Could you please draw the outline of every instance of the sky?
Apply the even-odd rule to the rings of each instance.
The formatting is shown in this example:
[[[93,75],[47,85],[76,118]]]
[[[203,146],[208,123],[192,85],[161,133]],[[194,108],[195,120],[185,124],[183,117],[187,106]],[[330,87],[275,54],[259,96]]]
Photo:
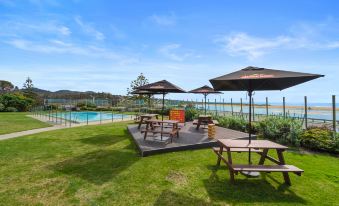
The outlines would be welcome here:
[[[146,0],[142,1],[128,0],[117,1],[111,0],[59,0],[32,0],[22,1],[0,0],[0,79],[7,80],[20,87],[28,76],[32,79],[35,87],[54,91],[63,89],[85,91],[109,92],[124,95],[132,80],[142,73],[152,82],[165,79],[186,90],[190,90],[205,85],[211,85],[208,80],[249,66],[322,74],[326,76],[282,91],[256,92],[254,96],[255,101],[262,102],[267,95],[272,102],[281,102],[284,95],[290,103],[303,102],[304,96],[308,96],[309,102],[331,102],[331,95],[339,95],[339,1],[320,0],[242,1],[215,0],[211,1],[185,0],[158,1]],[[246,92],[225,92],[221,95],[209,95],[211,101],[224,99],[227,103],[231,97],[236,103],[241,98],[246,99]],[[201,101],[202,96],[193,94],[170,94],[166,98],[175,99],[192,99]]]

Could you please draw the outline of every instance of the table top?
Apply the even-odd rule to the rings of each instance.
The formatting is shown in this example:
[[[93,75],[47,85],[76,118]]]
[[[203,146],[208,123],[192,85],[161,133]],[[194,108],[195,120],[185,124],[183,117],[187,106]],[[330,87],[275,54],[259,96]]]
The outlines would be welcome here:
[[[268,140],[251,140],[251,144],[249,144],[249,140],[240,140],[222,139],[218,139],[218,142],[224,146],[228,148],[251,148],[270,149],[287,149],[288,147],[276,143]]]
[[[144,115],[140,115],[140,117],[155,117],[159,115],[157,114],[142,114]]]
[[[146,122],[157,123],[163,123],[176,124],[180,122],[177,120],[157,120],[153,119],[155,120],[146,120]]]

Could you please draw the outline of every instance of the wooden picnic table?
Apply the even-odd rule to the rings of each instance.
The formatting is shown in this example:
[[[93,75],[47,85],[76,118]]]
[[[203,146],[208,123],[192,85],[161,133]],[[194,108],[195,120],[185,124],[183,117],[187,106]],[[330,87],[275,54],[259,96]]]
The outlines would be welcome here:
[[[215,124],[215,125],[219,124],[217,120],[212,120],[212,116],[210,115],[199,115],[198,119],[193,121],[193,124],[198,126],[195,128],[198,129],[199,129],[201,125]]]
[[[158,114],[145,114],[138,116],[140,117],[139,126],[138,124],[138,129],[140,129],[142,124],[146,124],[146,120],[149,120],[154,118],[158,119]]]
[[[220,165],[221,159],[226,164],[229,170],[231,183],[234,183],[234,174],[238,175],[238,172],[282,172],[284,178],[285,184],[291,185],[291,183],[288,172],[292,172],[300,176],[304,171],[292,165],[286,165],[284,158],[283,153],[288,147],[284,146],[268,140],[252,140],[250,144],[248,140],[246,140],[217,139],[220,146],[219,148],[213,148],[213,151],[218,155],[217,165]],[[231,152],[253,152],[259,154],[261,157],[259,161],[258,165],[246,164],[234,164],[232,158]],[[270,149],[276,150],[278,158],[278,160],[267,154]],[[277,165],[264,165],[266,158]],[[227,153],[227,159],[222,155],[223,151]]]
[[[179,137],[179,125],[178,127],[179,121],[175,120],[158,120],[152,119],[154,120],[146,120],[146,129],[141,131],[144,132],[144,139],[145,141],[148,133],[148,132],[152,132],[153,134],[157,133],[164,134],[169,134],[171,138],[171,143],[173,138],[175,135],[178,139]],[[163,130],[164,126],[164,124],[170,125],[171,130],[170,131],[166,130]],[[168,128],[167,126],[166,128]],[[162,137],[162,135],[160,136]],[[162,138],[160,139],[162,140]]]

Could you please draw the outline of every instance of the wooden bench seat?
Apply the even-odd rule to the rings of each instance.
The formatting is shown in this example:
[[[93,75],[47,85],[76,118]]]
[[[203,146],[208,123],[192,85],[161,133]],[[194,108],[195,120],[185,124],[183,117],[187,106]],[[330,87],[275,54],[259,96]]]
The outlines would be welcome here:
[[[292,172],[300,176],[303,171],[304,173],[304,171],[292,165],[232,165],[233,170],[236,172],[246,171],[253,172]]]
[[[212,120],[212,123],[207,123],[203,122],[205,121],[201,122],[201,125],[205,125],[212,124],[218,125],[220,123],[216,120]],[[193,125],[197,125],[198,124],[198,120],[196,119],[194,120],[193,121]]]
[[[247,152],[250,150],[246,148],[231,148],[230,151],[233,152],[240,152],[238,153],[243,152]],[[215,152],[219,152],[220,148],[218,147],[214,147],[211,149]],[[251,152],[255,152],[259,153],[257,152],[262,152],[262,150],[258,149],[251,149]],[[223,152],[227,152],[226,148],[223,148]]]

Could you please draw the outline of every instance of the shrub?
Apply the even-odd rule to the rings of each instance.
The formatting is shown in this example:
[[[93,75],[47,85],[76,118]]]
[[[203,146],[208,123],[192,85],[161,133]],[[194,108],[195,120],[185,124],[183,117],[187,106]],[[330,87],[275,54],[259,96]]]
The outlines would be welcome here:
[[[301,121],[295,119],[272,116],[273,117],[268,117],[256,124],[256,129],[259,135],[266,139],[277,141],[281,143],[287,143],[295,145],[299,145],[299,141],[298,137],[302,131],[302,125]]]
[[[248,123],[243,117],[239,116],[220,116],[216,118],[218,121],[220,126],[223,127],[235,130],[242,131],[244,132],[248,130]]]
[[[122,112],[126,110],[126,108],[124,107],[112,107],[111,110],[117,112]]]
[[[185,120],[187,121],[191,121],[197,118],[198,118],[198,117],[200,113],[201,112],[192,105],[187,105],[185,108]]]
[[[7,107],[6,110],[8,112],[17,112],[18,110],[14,107]]]
[[[1,102],[0,105],[0,112],[5,111],[5,107]]]
[[[339,153],[339,143],[338,134],[336,138],[334,137],[332,131],[322,128],[310,128],[312,129],[305,130],[300,136],[300,140],[301,146],[305,147],[306,148],[315,150],[331,152],[332,153]]]
[[[18,111],[28,111],[30,107],[34,104],[34,100],[30,98],[24,96],[23,94],[19,93],[8,93],[0,95],[0,102],[6,109],[4,110],[8,111],[7,108],[11,107],[16,109]],[[14,109],[9,109],[12,110]]]

